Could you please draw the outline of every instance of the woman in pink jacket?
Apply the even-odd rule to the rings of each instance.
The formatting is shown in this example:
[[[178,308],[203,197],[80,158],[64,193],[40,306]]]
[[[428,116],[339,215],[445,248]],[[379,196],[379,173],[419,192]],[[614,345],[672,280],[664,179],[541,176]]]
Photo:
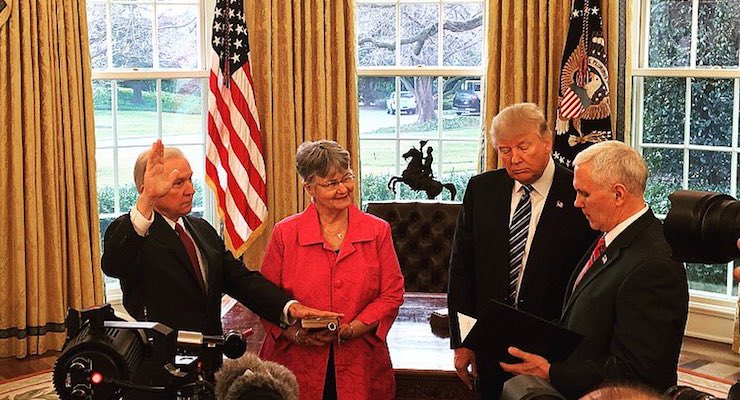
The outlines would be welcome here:
[[[312,204],[301,213],[286,218],[275,226],[261,270],[268,279],[280,286],[302,304],[343,314],[338,331],[309,332],[296,323],[284,330],[264,320],[266,336],[261,352],[263,358],[285,365],[297,376],[302,400],[327,399],[370,399],[375,400],[392,399],[395,395],[395,382],[386,337],[403,301],[403,279],[393,244],[389,225],[385,221],[360,211],[353,202],[355,178],[349,166],[349,153],[333,141],[304,142],[298,149],[296,157],[297,169],[306,190],[312,197]]]

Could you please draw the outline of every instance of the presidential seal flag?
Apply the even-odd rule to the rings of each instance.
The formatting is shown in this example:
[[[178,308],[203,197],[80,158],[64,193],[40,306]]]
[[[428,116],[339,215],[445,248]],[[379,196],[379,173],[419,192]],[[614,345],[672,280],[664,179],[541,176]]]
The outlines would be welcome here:
[[[206,147],[206,179],[215,195],[218,213],[224,224],[224,234],[227,247],[237,258],[245,251],[251,241],[263,230],[268,211],[267,206],[266,177],[263,147],[253,88],[247,30],[242,0],[217,0],[214,12],[212,39],[211,67],[209,81],[209,102],[208,131]]]
[[[570,23],[561,65],[558,105],[553,156],[562,165],[572,168],[572,161],[578,152],[593,144],[612,138],[606,49],[602,26],[600,0],[574,0],[570,17]]]

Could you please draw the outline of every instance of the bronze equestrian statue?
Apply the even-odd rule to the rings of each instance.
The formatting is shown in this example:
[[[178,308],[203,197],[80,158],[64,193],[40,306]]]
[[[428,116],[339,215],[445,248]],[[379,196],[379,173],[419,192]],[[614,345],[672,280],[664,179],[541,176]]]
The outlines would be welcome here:
[[[425,191],[428,199],[433,199],[441,193],[445,187],[450,193],[451,197],[450,199],[454,201],[456,194],[456,189],[453,183],[442,183],[434,179],[434,177],[431,166],[433,158],[432,155],[433,148],[431,146],[427,148],[427,156],[424,158],[423,148],[427,141],[420,141],[420,149],[413,147],[401,156],[406,160],[410,159],[406,168],[400,176],[394,176],[389,180],[388,187],[391,192],[396,193],[396,184],[400,182],[407,184],[412,190],[419,191]]]

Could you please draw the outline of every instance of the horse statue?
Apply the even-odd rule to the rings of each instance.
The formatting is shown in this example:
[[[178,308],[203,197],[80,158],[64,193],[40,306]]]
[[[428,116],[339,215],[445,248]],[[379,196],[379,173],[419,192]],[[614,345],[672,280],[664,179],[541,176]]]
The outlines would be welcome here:
[[[423,148],[427,141],[420,141],[420,149],[413,147],[401,156],[406,160],[410,159],[406,168],[400,176],[394,176],[389,180],[388,187],[392,193],[396,193],[396,183],[404,183],[409,186],[412,190],[419,191],[425,191],[429,200],[433,199],[439,195],[445,187],[450,193],[453,202],[456,195],[456,189],[453,183],[442,183],[434,179],[434,176],[431,167],[433,148],[430,146],[427,150],[427,157],[424,157]]]

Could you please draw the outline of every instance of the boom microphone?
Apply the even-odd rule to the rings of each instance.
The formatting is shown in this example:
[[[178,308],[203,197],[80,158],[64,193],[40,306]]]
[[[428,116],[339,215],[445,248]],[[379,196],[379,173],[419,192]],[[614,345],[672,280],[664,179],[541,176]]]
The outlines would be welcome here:
[[[226,360],[223,366],[215,375],[216,380],[215,393],[217,399],[224,400],[298,400],[298,383],[292,372],[282,365],[273,362],[260,360],[256,355],[248,353],[236,360]]]

